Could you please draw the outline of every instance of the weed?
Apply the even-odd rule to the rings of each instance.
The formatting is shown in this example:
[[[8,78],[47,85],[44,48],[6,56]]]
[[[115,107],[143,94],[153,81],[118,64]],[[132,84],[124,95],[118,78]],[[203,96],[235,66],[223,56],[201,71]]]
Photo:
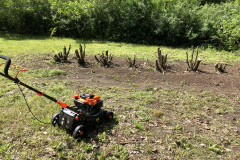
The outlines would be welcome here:
[[[158,108],[159,109],[154,109],[153,111],[153,115],[158,118],[162,117],[164,114],[162,109]]]
[[[122,108],[123,106],[124,110],[131,110],[133,108],[129,105],[123,105]]]
[[[129,159],[129,155],[128,152],[126,148],[125,149],[124,147],[120,153],[120,159],[125,160]]]
[[[136,128],[142,131],[144,130],[144,129],[143,125],[139,122],[134,122]]]
[[[1,157],[5,157],[6,154],[9,153],[10,149],[11,151],[12,145],[8,144],[5,145],[1,145],[0,148],[0,155]]]
[[[100,153],[100,157],[99,155],[98,158],[100,160],[105,160],[106,156],[106,151],[104,151]]]
[[[147,154],[152,154],[152,148],[149,146],[148,145],[146,150]]]
[[[84,156],[84,154],[80,152],[80,153],[77,154],[77,158],[81,160],[85,159]]]
[[[116,75],[115,80],[119,81],[119,75]]]
[[[91,70],[91,73],[95,73],[95,69],[93,67]]]
[[[190,149],[190,144],[187,140],[182,137],[180,137],[176,142],[177,146],[181,147],[182,148],[188,150]]]
[[[216,144],[211,145],[209,148],[211,151],[218,153],[216,154],[221,154],[225,152],[223,151],[225,150],[221,149],[221,147]]]
[[[183,86],[187,84],[186,80],[182,80],[184,81],[180,81],[180,82],[181,87],[185,87]]]
[[[175,128],[175,129],[179,131],[182,130],[182,129],[181,125],[177,124]]]
[[[58,63],[53,59],[52,58],[49,62],[50,64],[55,65]]]
[[[57,151],[61,151],[65,148],[63,143],[61,141],[60,143],[54,146],[54,147]]]
[[[124,160],[129,158],[128,151],[126,150],[127,149],[120,145],[115,145],[114,148],[114,152],[115,150],[114,156],[120,159],[124,159]]]
[[[120,157],[120,151],[122,150],[122,146],[120,145],[116,145],[114,146],[115,150],[114,156],[119,157]]]
[[[107,137],[106,136],[106,132],[103,132],[103,133],[99,135],[99,141],[105,143],[109,142],[108,141]]]
[[[62,159],[66,159],[67,157],[68,156],[64,153],[66,152],[60,151],[58,155],[59,158]]]
[[[73,156],[73,151],[68,149],[67,151],[67,155],[71,157]]]
[[[92,151],[94,147],[95,146],[89,143],[84,143],[82,146],[83,149],[87,152]]]
[[[66,75],[66,71],[65,71],[58,69],[54,68],[56,69],[50,70],[49,74],[50,78],[51,76],[55,76]]]
[[[40,69],[37,71],[37,75],[35,76],[40,77],[48,77],[57,76],[66,75],[66,71],[61,70],[56,68],[52,70],[51,70],[47,68],[45,69]]]
[[[217,114],[223,115],[224,113],[224,109],[222,108],[218,108],[216,111]]]

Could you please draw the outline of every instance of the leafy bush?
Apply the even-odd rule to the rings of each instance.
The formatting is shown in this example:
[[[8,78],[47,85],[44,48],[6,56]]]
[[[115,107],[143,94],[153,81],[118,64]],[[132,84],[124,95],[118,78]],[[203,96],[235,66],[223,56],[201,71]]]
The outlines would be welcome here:
[[[49,29],[51,26],[51,24],[50,3],[46,0],[33,0],[29,1],[25,0],[21,1],[15,0],[2,0],[1,3],[2,8],[1,9],[1,16],[0,20],[1,24],[2,24],[0,29],[3,30],[7,30],[13,32],[20,33],[37,34],[46,33]]]
[[[240,7],[232,4],[228,4],[227,6],[226,4],[226,10],[227,10],[225,14],[222,18],[220,22],[213,26],[215,28],[217,33],[216,38],[218,41],[220,46],[225,50],[235,50],[239,49],[240,45],[240,14],[239,16]]]
[[[222,21],[221,23],[215,26],[214,26],[217,30],[217,38],[219,41],[219,45],[221,45],[222,49],[225,50],[235,50],[239,49],[240,45],[240,16],[238,15],[239,16],[232,18],[234,19],[226,20]]]
[[[0,30],[19,33],[36,34],[44,34],[60,36],[67,36],[81,38],[97,38],[105,40],[119,41],[135,43],[156,44],[167,44],[174,45],[208,43],[219,47],[226,50],[235,50],[239,49],[239,15],[240,5],[239,0],[213,0],[209,1],[203,0],[113,0],[74,0],[70,1],[62,0],[23,0],[19,1],[15,0],[1,0],[0,3],[0,24]]]
[[[56,0],[52,0],[51,9],[52,22],[51,35],[55,34],[58,35],[64,36],[81,37],[91,37],[91,29],[92,27],[90,17],[90,10],[92,7],[90,1],[85,0],[79,1],[75,0],[73,1],[69,1],[59,0],[62,2],[60,2]]]
[[[236,2],[234,3],[224,3],[220,5],[219,4],[211,5],[204,5],[199,12],[201,19],[202,23],[201,32],[201,40],[204,40],[220,48],[220,49],[229,50],[234,50],[239,49],[239,30],[239,25],[238,25],[240,21],[239,18],[240,5]]]

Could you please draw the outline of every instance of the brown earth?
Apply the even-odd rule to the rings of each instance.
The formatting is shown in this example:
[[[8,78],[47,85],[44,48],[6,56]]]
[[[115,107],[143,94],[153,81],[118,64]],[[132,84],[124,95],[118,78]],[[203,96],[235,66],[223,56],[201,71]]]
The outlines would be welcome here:
[[[177,61],[173,63],[168,63],[169,69],[165,73],[161,73],[157,71],[155,71],[154,62],[145,61],[141,60],[137,60],[138,67],[132,69],[127,67],[126,63],[126,59],[120,58],[113,58],[114,66],[109,68],[101,67],[97,64],[94,58],[88,56],[87,60],[89,63],[87,67],[80,67],[77,63],[76,58],[69,58],[70,63],[66,63],[59,65],[53,65],[49,63],[52,57],[38,57],[41,59],[31,60],[31,63],[21,61],[20,64],[32,70],[45,67],[49,67],[51,69],[56,68],[56,67],[67,72],[67,78],[74,81],[78,81],[82,84],[89,84],[90,81],[96,82],[99,87],[109,86],[130,87],[141,89],[155,88],[174,89],[195,92],[207,91],[211,92],[215,94],[220,94],[225,95],[230,97],[233,95],[239,94],[240,88],[239,76],[240,64],[233,64],[226,67],[226,73],[219,74],[215,72],[214,64],[200,64],[199,71],[195,72],[187,72],[187,65],[185,62]]]

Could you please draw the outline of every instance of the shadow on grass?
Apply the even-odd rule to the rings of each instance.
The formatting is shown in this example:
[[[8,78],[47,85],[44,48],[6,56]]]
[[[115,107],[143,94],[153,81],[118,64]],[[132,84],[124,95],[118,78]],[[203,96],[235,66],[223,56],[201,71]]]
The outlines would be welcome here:
[[[46,35],[34,35],[18,34],[4,32],[0,32],[0,37],[6,40],[20,40],[18,41],[25,40],[42,40],[49,39],[50,37]]]
[[[101,141],[99,137],[99,134],[101,134],[105,132],[108,135],[112,135],[112,130],[119,122],[115,116],[112,121],[103,121],[97,125],[95,126],[90,126],[88,129],[88,133],[86,137],[84,138],[86,142],[91,142],[89,141],[94,140],[97,144],[100,140]],[[77,140],[80,141],[81,141],[81,139]]]
[[[101,123],[94,125],[87,126],[86,124],[87,129],[87,133],[86,137],[80,138],[76,140],[79,142],[84,141],[88,143],[92,141],[93,139],[97,144],[100,140],[101,141],[99,137],[99,134],[101,134],[105,132],[108,135],[112,135],[112,130],[119,122],[115,116],[113,119],[114,120],[108,121],[103,120]],[[65,128],[60,127],[61,130],[65,130],[66,132],[66,134],[68,134],[72,136],[73,135],[73,131],[67,130],[63,129]]]
[[[45,40],[50,39],[53,38],[48,35],[35,35],[19,34],[13,33],[1,32],[0,30],[0,37],[6,40],[14,40],[18,41],[25,40]],[[76,43],[83,44],[89,44],[96,43],[96,42],[101,44],[105,44],[109,42],[105,41],[104,41],[96,39],[97,40],[91,39],[84,39],[78,38],[78,39],[70,37],[54,37],[56,36],[52,37],[55,38],[59,39],[64,38],[75,39],[76,41]]]
[[[85,38],[84,39],[82,38],[64,37],[58,36],[60,37],[55,36],[57,37],[54,36],[54,38],[58,38],[59,39],[63,38],[67,38],[75,40],[77,44],[91,44],[95,43],[102,44],[116,43],[117,44],[115,45],[120,47],[126,45],[131,45],[134,47],[143,46],[147,48],[149,47],[156,46],[156,47],[160,46],[155,44],[155,45],[140,43],[135,43],[120,41],[110,41],[102,39],[97,38],[93,39]],[[18,41],[25,40],[45,40],[50,39],[52,38],[48,35],[33,35],[21,34],[11,33],[0,31],[0,37],[6,40],[14,40]],[[164,45],[164,47],[175,49],[179,48],[180,49],[187,49],[191,46],[189,45]],[[163,45],[162,43],[161,47]]]
[[[108,41],[106,41],[98,39],[90,39],[84,38],[86,39],[79,38],[75,38],[76,43],[79,44],[92,44],[97,42],[99,44],[106,44],[110,42]],[[69,38],[71,38],[70,36]]]

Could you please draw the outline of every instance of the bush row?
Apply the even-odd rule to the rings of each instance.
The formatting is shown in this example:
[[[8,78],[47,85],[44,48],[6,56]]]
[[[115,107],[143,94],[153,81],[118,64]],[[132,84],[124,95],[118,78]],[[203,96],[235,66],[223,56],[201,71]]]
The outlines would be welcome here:
[[[178,45],[187,44],[191,45],[200,43],[213,45],[225,50],[238,50],[240,46],[240,7],[239,0],[164,0],[70,0],[16,0],[1,0],[0,3],[0,30],[18,33],[29,34],[46,34],[60,36],[67,36],[79,38],[98,38],[104,40],[121,41],[125,42],[151,44],[172,45]]]

